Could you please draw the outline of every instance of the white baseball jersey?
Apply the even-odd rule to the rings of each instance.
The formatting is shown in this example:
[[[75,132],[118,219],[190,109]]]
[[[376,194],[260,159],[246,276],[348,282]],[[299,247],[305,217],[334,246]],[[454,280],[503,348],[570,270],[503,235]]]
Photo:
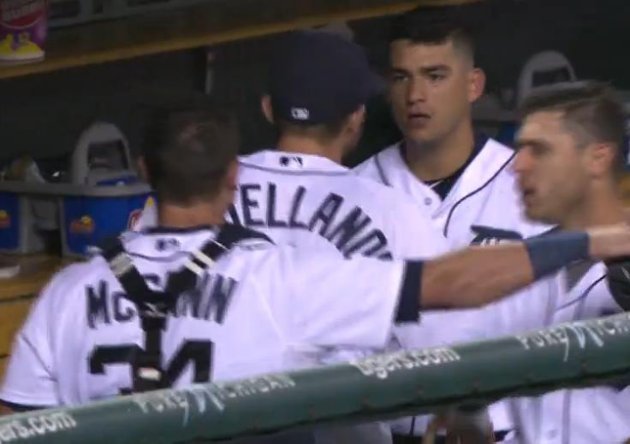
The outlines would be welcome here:
[[[168,319],[162,341],[163,369],[179,369],[170,382],[173,387],[188,386],[195,378],[194,371],[206,371],[214,382],[311,365],[319,350],[339,346],[357,347],[372,351],[382,350],[388,342],[394,318],[403,314],[417,318],[417,292],[420,268],[400,261],[383,261],[366,258],[346,260],[335,255],[317,254],[290,247],[279,248],[266,241],[250,240],[238,244],[221,258],[200,280],[197,290],[183,293]],[[85,263],[71,265],[56,275],[39,296],[24,325],[16,336],[10,361],[0,393],[0,399],[10,403],[29,406],[75,405],[114,396],[131,387],[131,366],[135,350],[144,346],[144,336],[134,304],[129,301],[105,260],[98,256]],[[153,289],[163,288],[169,274],[180,267],[190,254],[216,235],[212,228],[186,232],[156,231],[126,236],[124,243],[137,268]]]
[[[393,257],[414,258],[424,258],[433,257],[447,251],[446,241],[421,208],[413,203],[406,201],[404,195],[367,179],[358,177],[347,168],[321,156],[265,150],[239,158],[239,183],[234,204],[226,216],[227,221],[265,233],[277,243],[288,243],[302,247],[337,251],[347,258],[358,255],[388,259]],[[139,229],[157,224],[156,210],[154,206],[145,210],[134,229]]]
[[[517,398],[510,400],[515,421],[519,431],[521,444],[598,444],[619,443],[630,438],[630,390],[611,386],[602,386],[576,390],[562,390],[531,398]],[[606,269],[602,263],[590,264],[580,264],[560,272],[554,277],[541,282],[536,288],[538,293],[533,298],[520,295],[494,307],[499,311],[495,319],[501,322],[501,331],[505,333],[517,333],[561,323],[610,315],[622,311],[609,292],[605,278]],[[589,332],[567,331],[567,335],[584,334],[584,341],[594,341]],[[530,347],[545,346],[546,342],[538,340],[534,346],[535,339],[528,339],[523,342]]]
[[[440,228],[453,248],[462,248],[472,244],[485,244],[528,237],[546,231],[548,227],[530,222],[524,216],[511,164],[515,151],[491,139],[481,140],[476,141],[485,145],[476,147],[477,153],[453,185],[444,200],[428,185],[419,180],[408,168],[403,158],[399,144],[392,145],[354,168],[357,173],[404,192],[416,203],[425,207],[433,220]],[[488,308],[473,310],[432,313],[431,321],[424,330],[423,337],[439,345],[447,343],[462,342],[492,336],[487,327],[493,321],[486,318],[494,313]],[[492,406],[491,415],[496,430],[509,430],[511,426],[507,408],[500,403]],[[411,427],[408,423],[396,422],[393,429],[400,433],[408,433]],[[426,427],[426,418],[416,418],[415,432],[421,434]]]

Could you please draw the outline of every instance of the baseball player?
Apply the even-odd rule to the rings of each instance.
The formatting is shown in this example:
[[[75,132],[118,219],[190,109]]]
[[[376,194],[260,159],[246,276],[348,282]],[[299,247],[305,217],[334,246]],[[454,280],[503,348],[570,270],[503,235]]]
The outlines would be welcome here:
[[[516,240],[541,233],[549,228],[528,221],[524,216],[511,165],[515,154],[513,150],[474,132],[471,117],[471,104],[483,93],[485,78],[483,71],[475,66],[473,38],[458,8],[421,8],[398,17],[392,24],[390,40],[390,61],[389,98],[394,118],[403,135],[403,140],[384,149],[354,169],[358,174],[406,192],[412,201],[423,206],[454,248],[475,244],[490,244],[508,240]],[[466,316],[464,323],[437,318],[433,332],[436,338],[451,342],[484,335],[485,322],[481,313]],[[498,441],[502,441],[511,428],[507,409],[499,404],[490,409]],[[394,432],[401,435],[422,434],[426,427],[426,419],[418,418],[411,423],[399,421],[394,426]]]
[[[622,225],[559,234],[509,245],[468,249],[429,261],[384,261],[360,256],[348,261],[334,254],[273,245],[264,235],[224,222],[224,215],[232,200],[238,175],[236,129],[221,113],[201,113],[177,112],[157,121],[151,132],[153,139],[144,156],[149,180],[157,194],[159,226],[141,233],[129,233],[103,249],[103,254],[83,263],[71,265],[54,276],[39,297],[15,341],[5,379],[0,392],[4,412],[83,403],[120,394],[210,381],[244,377],[311,364],[308,357],[319,349],[346,345],[373,350],[381,350],[388,342],[393,320],[417,320],[419,308],[469,306],[484,304],[548,274],[573,261],[589,258],[604,259],[630,254],[630,227]]]
[[[527,99],[523,106],[523,122],[516,141],[518,150],[513,166],[527,214],[531,219],[555,225],[563,229],[582,229],[599,224],[624,223],[626,218],[618,187],[618,182],[624,164],[623,140],[625,132],[625,114],[622,106],[607,86],[597,82],[576,82],[547,88]],[[525,444],[543,443],[554,444],[620,443],[630,437],[630,390],[624,390],[624,385],[558,391],[535,398],[524,398],[512,400],[521,442]],[[588,262],[569,266],[549,280],[550,291],[539,286],[541,294],[534,298],[515,297],[495,307],[500,311],[496,318],[503,323],[505,332],[517,332],[575,320],[599,317],[623,310],[607,285],[605,264],[601,262]],[[612,275],[617,278],[617,284],[630,285],[629,276],[618,273],[619,264],[611,263]]]

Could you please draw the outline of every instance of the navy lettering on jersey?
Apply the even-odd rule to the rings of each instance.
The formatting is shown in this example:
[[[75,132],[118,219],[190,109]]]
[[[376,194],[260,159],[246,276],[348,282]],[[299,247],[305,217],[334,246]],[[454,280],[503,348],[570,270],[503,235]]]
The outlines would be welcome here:
[[[293,229],[307,229],[307,225],[305,223],[298,221],[299,214],[298,214],[302,204],[306,190],[303,186],[299,186],[297,189],[292,201],[291,211],[288,226]]]
[[[109,325],[111,321],[110,311],[108,305],[108,285],[106,281],[101,280],[96,287],[89,286],[86,288],[87,306],[87,314],[88,326],[92,329],[94,329],[97,322],[101,322]]]
[[[240,219],[237,211],[234,205],[235,204],[231,204],[228,209],[228,213],[226,216],[226,222],[239,225],[243,225]]]
[[[382,230],[375,227],[372,218],[359,207],[348,205],[343,196],[333,193],[326,194],[313,209],[308,210],[303,206],[309,191],[303,186],[299,186],[294,189],[290,198],[279,190],[282,185],[271,182],[263,184],[241,184],[241,199],[228,212],[227,216],[233,223],[240,224],[250,228],[256,228],[262,226],[272,228],[307,230],[319,235],[335,246],[344,256],[349,257],[356,254],[390,260],[393,256],[389,250],[388,240]],[[251,208],[260,208],[262,205],[266,208],[266,217],[264,221],[254,220],[251,214]],[[257,200],[252,204],[253,199],[251,194],[242,190],[256,190],[256,195],[267,201]],[[287,201],[282,207],[278,205],[279,194]]]
[[[243,221],[246,226],[251,227],[259,227],[264,225],[264,221],[261,219],[257,219],[252,215],[252,211],[260,208],[259,201],[253,196],[260,193],[262,187],[258,184],[244,184],[239,186],[241,194],[241,200],[243,207]]]
[[[386,250],[387,242],[386,238],[380,230],[373,230],[366,236],[361,238],[354,244],[344,251],[344,254],[349,257],[359,251],[361,251],[363,255],[370,257],[376,257],[380,259],[392,259],[392,256],[390,252]]]
[[[112,296],[113,300],[113,308],[114,320],[117,322],[127,322],[134,318],[134,311],[128,302],[125,293],[121,292],[114,292]]]
[[[268,194],[267,219],[267,223],[269,227],[276,228],[284,228],[289,224],[285,221],[279,220],[276,215],[276,194],[277,192],[275,184],[271,183],[268,188]]]
[[[180,297],[174,311],[173,315],[177,317],[187,316],[199,319],[211,320],[219,324],[223,323],[227,309],[231,302],[238,282],[231,278],[219,275],[205,275],[202,279],[201,283],[196,289],[183,293]]]
[[[348,213],[345,217],[325,238],[334,244],[340,251],[344,251],[350,240],[354,238],[368,226],[371,222],[371,218],[356,206],[353,210]]]
[[[519,232],[486,226],[472,225],[471,230],[475,235],[471,243],[473,245],[488,245],[497,244],[503,241],[515,241],[522,240],[523,236]]]
[[[181,294],[177,303],[170,315],[176,317],[188,317],[222,324],[238,285],[237,281],[231,278],[220,275],[205,274],[201,279],[198,286],[192,290]],[[111,291],[107,281],[101,280],[95,285],[86,287],[87,309],[87,321],[90,329],[95,329],[102,325],[130,322],[137,318],[137,311],[135,305],[127,299],[125,293],[121,291]],[[155,281],[155,275],[144,276],[147,281]]]
[[[308,226],[309,231],[315,231],[319,221],[322,227],[318,230],[320,235],[325,236],[327,231],[338,212],[343,202],[343,198],[340,196],[333,193],[330,193],[320,205],[313,215]]]

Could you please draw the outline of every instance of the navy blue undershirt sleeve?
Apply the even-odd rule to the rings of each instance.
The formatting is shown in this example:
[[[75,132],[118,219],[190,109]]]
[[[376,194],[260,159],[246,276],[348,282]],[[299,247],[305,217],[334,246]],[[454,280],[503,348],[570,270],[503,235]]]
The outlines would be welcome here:
[[[575,261],[588,259],[589,255],[589,235],[585,232],[573,232],[565,231],[538,237],[526,239],[524,243],[528,253],[534,273],[535,278],[539,279],[557,271],[561,268]]]
[[[419,320],[420,304],[419,296],[420,292],[423,261],[407,261],[405,267],[404,275],[400,295],[398,308],[395,319],[396,323],[409,322],[416,322]]]

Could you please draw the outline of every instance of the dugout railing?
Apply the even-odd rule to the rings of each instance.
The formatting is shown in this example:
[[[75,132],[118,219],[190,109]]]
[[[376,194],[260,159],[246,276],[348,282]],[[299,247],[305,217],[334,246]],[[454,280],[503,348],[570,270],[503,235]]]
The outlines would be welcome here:
[[[630,372],[630,313],[558,325],[549,328],[489,341],[407,352],[379,355],[347,364],[292,372],[273,374],[232,382],[198,385],[182,390],[165,390],[103,401],[80,407],[45,410],[0,418],[0,442],[64,444],[73,443],[181,443],[201,439],[208,442],[333,422],[360,422],[439,410],[442,406],[486,404],[507,396],[540,394],[557,388],[596,385],[610,382],[621,383]]]

